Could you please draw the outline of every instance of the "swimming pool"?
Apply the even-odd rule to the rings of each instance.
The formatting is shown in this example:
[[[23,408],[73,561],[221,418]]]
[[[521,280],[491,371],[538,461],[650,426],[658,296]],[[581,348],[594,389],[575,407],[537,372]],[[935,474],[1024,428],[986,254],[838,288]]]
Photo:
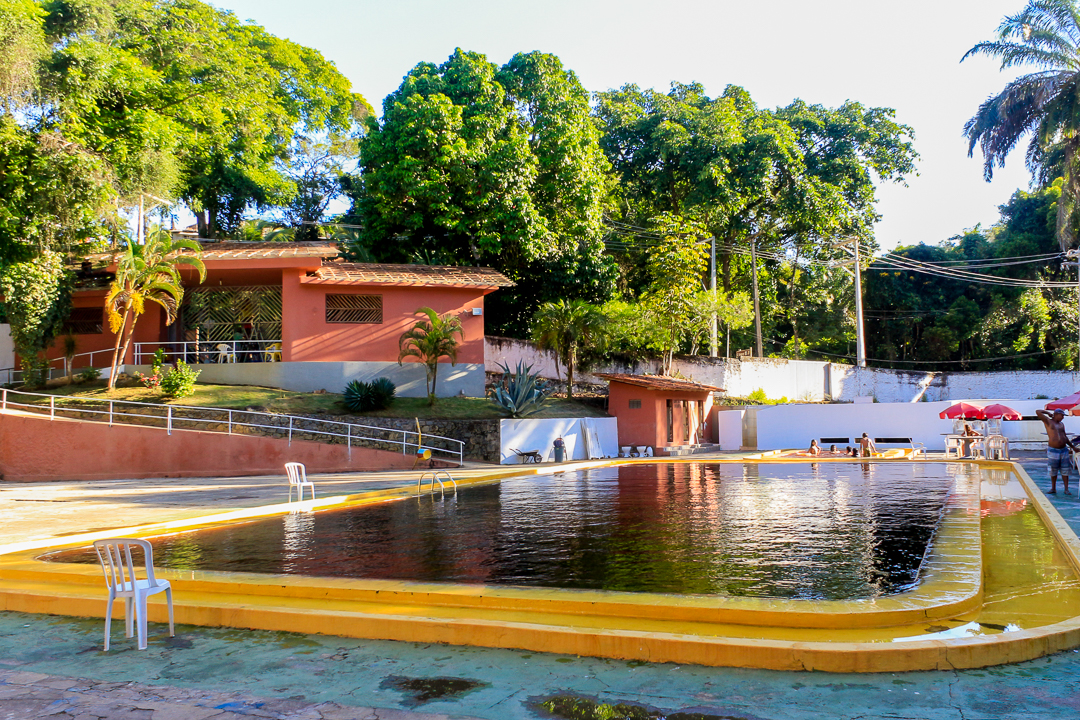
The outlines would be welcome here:
[[[544,468],[521,470],[521,477],[492,476],[467,479],[461,493],[416,497],[415,485],[351,496],[249,509],[57,540],[44,563],[39,549],[0,557],[0,606],[13,610],[101,616],[100,568],[69,562],[93,537],[134,535],[154,540],[174,567],[159,571],[174,583],[178,622],[412,641],[487,646],[649,661],[766,668],[866,672],[977,667],[1034,658],[1080,645],[1080,542],[1019,466],[1000,462],[799,461],[764,458],[716,462],[717,468],[679,460],[629,462],[642,470],[605,475],[609,463],[578,464],[585,473],[554,473]],[[342,536],[349,540],[342,548],[388,548],[395,560],[375,564],[390,575],[355,578],[308,574],[328,565],[321,556],[337,557]],[[691,593],[629,590],[619,564],[599,560],[644,544],[642,574],[649,583],[676,578]],[[848,599],[827,599],[813,583],[801,583],[793,593],[787,581],[825,574],[817,568],[846,562],[863,589]],[[601,589],[520,584],[520,576],[539,576],[534,565],[603,567],[604,572],[579,574],[602,582]],[[548,551],[495,572],[490,561],[516,540],[545,536],[550,530],[562,538]],[[912,533],[926,538],[913,544],[895,544],[888,520],[906,503],[917,508]],[[702,581],[716,586],[772,586],[764,595],[694,593]],[[391,521],[400,516],[421,529],[409,551]],[[253,547],[272,562],[261,572],[205,568],[250,566]],[[417,567],[450,571],[436,580],[417,579]],[[261,531],[225,543],[217,532],[244,532],[261,525]],[[744,538],[761,539],[772,553],[744,548]],[[798,555],[781,542],[784,532],[796,546],[818,548]],[[458,516],[472,513],[485,522],[457,525]],[[743,576],[713,572],[717,565],[734,565]],[[165,607],[151,604],[150,619],[160,623]],[[657,524],[681,527],[674,534],[652,532]],[[680,564],[700,566],[679,576],[671,568]],[[660,562],[650,550],[663,548],[669,558]],[[316,536],[320,523],[336,532]],[[372,516],[338,511],[377,510]]]
[[[497,485],[463,489],[459,494],[316,513],[294,514],[154,539],[156,564],[170,569],[295,574],[313,576],[640,592],[834,600],[868,599],[898,593],[914,587],[957,476],[947,465],[825,463],[738,465],[714,463],[666,463],[613,466],[506,480]],[[75,553],[55,558],[96,562],[95,556]]]

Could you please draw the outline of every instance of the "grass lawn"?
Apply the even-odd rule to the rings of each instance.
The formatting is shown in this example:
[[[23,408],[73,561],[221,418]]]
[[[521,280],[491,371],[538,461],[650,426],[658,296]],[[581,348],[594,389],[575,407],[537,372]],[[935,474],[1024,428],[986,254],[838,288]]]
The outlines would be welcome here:
[[[197,384],[194,395],[185,398],[167,401],[156,391],[141,387],[126,387],[108,391],[103,380],[91,383],[51,387],[41,393],[76,396],[99,400],[120,400],[150,403],[237,409],[253,408],[269,412],[287,414],[305,414],[324,413],[344,415],[350,414],[341,402],[342,395],[330,393],[303,393],[254,386]],[[505,416],[489,399],[452,397],[438,399],[434,408],[429,407],[426,399],[397,397],[390,409],[365,414],[372,417],[410,418],[497,419]],[[606,417],[605,413],[595,407],[556,398],[548,401],[542,410],[530,418],[581,417]]]

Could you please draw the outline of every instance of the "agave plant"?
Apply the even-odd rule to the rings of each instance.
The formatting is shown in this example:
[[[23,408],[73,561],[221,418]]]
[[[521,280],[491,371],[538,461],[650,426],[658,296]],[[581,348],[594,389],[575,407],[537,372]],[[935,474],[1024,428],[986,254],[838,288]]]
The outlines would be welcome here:
[[[513,418],[521,418],[539,411],[546,399],[552,392],[550,387],[540,379],[538,374],[531,372],[532,366],[519,361],[514,373],[505,365],[499,365],[504,374],[498,386],[493,390],[492,400]]]
[[[343,403],[351,412],[368,412],[386,409],[392,403],[396,390],[395,384],[387,378],[379,378],[372,382],[353,380],[347,384],[343,394]]]

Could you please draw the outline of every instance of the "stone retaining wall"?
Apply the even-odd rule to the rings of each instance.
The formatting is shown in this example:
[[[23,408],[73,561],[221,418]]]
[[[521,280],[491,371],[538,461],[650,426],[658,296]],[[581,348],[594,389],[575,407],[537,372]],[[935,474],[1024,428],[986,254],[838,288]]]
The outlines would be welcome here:
[[[454,419],[425,419],[420,421],[421,432],[460,440],[464,442],[464,459],[495,463],[500,463],[500,452],[501,440],[499,419],[482,419],[476,420]],[[395,430],[416,431],[416,423],[414,419],[380,417],[319,415],[318,419],[390,428]],[[435,446],[443,446],[436,441]]]

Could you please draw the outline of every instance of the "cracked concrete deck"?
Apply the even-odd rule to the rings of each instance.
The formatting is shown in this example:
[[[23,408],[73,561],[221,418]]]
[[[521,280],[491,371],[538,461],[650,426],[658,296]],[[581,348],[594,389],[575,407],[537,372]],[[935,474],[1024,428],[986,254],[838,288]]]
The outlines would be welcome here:
[[[867,675],[780,672],[644,663],[511,651],[214,628],[178,627],[177,638],[165,638],[164,627],[151,625],[150,649],[141,652],[115,632],[113,652],[101,653],[102,621],[0,612],[0,720],[31,718],[148,718],[154,720],[255,717],[278,718],[413,720],[444,718],[482,718],[488,720],[530,720],[544,716],[534,702],[558,694],[584,695],[608,703],[634,703],[653,709],[658,717],[695,711],[707,718],[783,720],[886,718],[902,720],[1019,720],[1080,717],[1080,653],[1073,651],[1015,665],[965,671]],[[280,494],[280,478],[243,478],[235,481],[164,481],[172,488],[179,482],[191,487],[157,498],[115,485],[110,488],[25,486],[0,485],[0,543],[42,531],[41,520],[53,517],[53,507],[72,510],[60,523],[67,533],[81,530],[77,506],[127,514],[145,521],[189,513],[191,501],[201,505],[260,504]],[[464,694],[425,701],[393,687],[389,678],[449,677],[473,679],[480,685]],[[1080,500],[1075,496],[1050,496],[1060,513],[1080,530]],[[1032,477],[1046,487],[1043,461],[1024,463]],[[107,513],[91,521],[112,525],[125,521]],[[32,508],[19,529],[7,523],[25,512],[19,508]]]

